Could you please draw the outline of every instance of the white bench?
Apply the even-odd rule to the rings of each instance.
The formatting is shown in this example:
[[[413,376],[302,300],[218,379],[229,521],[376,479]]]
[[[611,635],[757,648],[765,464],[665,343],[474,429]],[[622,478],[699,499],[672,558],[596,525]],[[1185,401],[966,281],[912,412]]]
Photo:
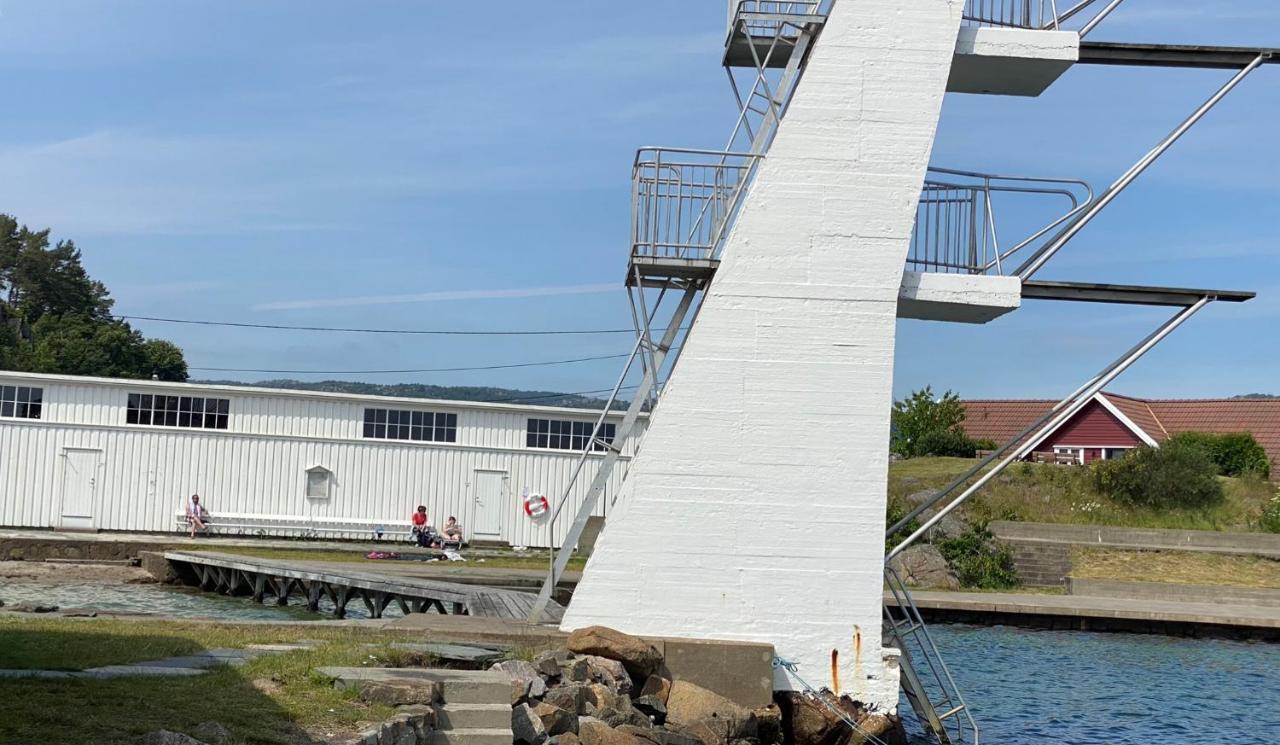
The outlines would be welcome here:
[[[388,521],[378,521],[347,518],[310,518],[302,516],[290,516],[235,513],[211,513],[204,534],[249,535],[266,537],[273,536],[290,536],[306,538],[330,538],[368,540],[382,539],[407,541],[411,540],[410,522],[402,520]],[[189,531],[189,523],[184,510],[177,510],[174,517],[176,529],[180,532]]]

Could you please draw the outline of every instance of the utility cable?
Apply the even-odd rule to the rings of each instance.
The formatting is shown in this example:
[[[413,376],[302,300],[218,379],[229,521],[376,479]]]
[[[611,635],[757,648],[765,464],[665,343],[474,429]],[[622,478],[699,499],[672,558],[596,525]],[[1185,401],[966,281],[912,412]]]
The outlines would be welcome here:
[[[118,320],[125,321],[129,320],[191,325],[298,331],[378,334],[477,336],[526,336],[616,334],[635,334],[635,329],[540,330],[465,330],[443,329],[399,329],[289,325],[169,318],[132,315],[113,316]]]

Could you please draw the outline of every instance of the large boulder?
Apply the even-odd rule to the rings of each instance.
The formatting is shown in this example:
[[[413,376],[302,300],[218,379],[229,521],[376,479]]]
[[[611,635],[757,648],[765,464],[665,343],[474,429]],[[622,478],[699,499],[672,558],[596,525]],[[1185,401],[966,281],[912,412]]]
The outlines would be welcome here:
[[[581,661],[586,663],[587,676],[591,681],[603,684],[621,694],[628,694],[633,688],[632,680],[622,662],[617,660],[595,655],[585,655]]]
[[[671,687],[671,680],[657,675],[650,675],[645,681],[639,693],[640,696],[653,696],[657,698],[665,705],[668,699]]]
[[[567,648],[573,652],[586,655],[594,655],[621,662],[634,679],[643,680],[658,670],[662,663],[662,655],[657,649],[640,638],[601,626],[591,626],[573,631],[567,641]]]
[[[537,668],[529,662],[522,660],[506,660],[494,664],[490,667],[490,671],[506,674],[512,682],[511,704],[515,705],[529,697],[538,697],[546,693],[546,684]]]
[[[790,736],[785,740],[792,745],[861,745],[865,742],[879,741],[892,745],[906,745],[906,736],[899,719],[890,716],[869,713],[862,705],[846,696],[838,697],[828,691],[815,695],[796,692],[779,692],[776,698],[782,712],[782,728]],[[856,732],[845,719],[858,723]],[[762,736],[760,743],[768,743]]]
[[[200,724],[192,731],[194,736],[213,745],[222,745],[232,738],[229,730],[217,721],[207,721]]]
[[[960,590],[960,582],[936,547],[928,543],[909,547],[891,561],[890,566],[906,584],[918,587],[952,590]]]
[[[612,728],[601,721],[593,718],[582,718],[579,723],[579,731],[578,735],[583,745],[646,745],[644,741],[631,734]]]
[[[576,712],[571,712],[549,703],[542,702],[534,706],[532,711],[542,722],[545,732],[552,737],[566,733],[576,734],[578,730],[578,718]]]
[[[512,708],[512,730],[514,743],[518,745],[543,745],[548,738],[548,734],[541,720],[527,704],[520,704]]]
[[[672,684],[666,705],[666,724],[702,741],[706,745],[723,745],[731,740],[739,738],[754,738],[756,734],[756,723],[751,711],[716,693],[686,681],[677,680]]]
[[[557,686],[548,690],[542,697],[543,702],[548,703],[565,710],[579,715],[583,713],[589,687],[584,684],[569,684]]]

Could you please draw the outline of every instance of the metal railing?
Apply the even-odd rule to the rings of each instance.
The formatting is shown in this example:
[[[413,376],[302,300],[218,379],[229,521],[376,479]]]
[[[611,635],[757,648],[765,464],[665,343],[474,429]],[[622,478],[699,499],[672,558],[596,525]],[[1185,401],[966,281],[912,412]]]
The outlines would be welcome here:
[[[754,165],[762,155],[708,150],[648,147],[639,149],[633,167],[631,255],[655,258],[691,259],[711,259],[717,257],[726,234],[729,221],[737,208],[740,195]]]
[[[1093,201],[1093,191],[1087,183],[1081,180],[1026,177],[1011,177],[941,168],[930,168],[917,209],[917,217],[907,261],[908,268],[915,271],[981,274],[1005,274],[1004,262],[1014,254],[1047,238],[1053,231],[1081,213]],[[1041,227],[1024,228],[1031,232],[1015,242],[1001,243],[1001,227],[1013,229],[1013,219],[1002,214],[996,203],[996,195],[1011,203],[1018,197],[1043,197],[1063,199],[1069,206],[1067,211]]]
[[[1080,35],[1085,36],[1124,0],[1080,0],[1074,3],[1069,0],[967,0],[964,10],[963,19],[966,25],[1044,30],[1067,30],[1066,25],[1074,19],[1083,21],[1077,30]]]

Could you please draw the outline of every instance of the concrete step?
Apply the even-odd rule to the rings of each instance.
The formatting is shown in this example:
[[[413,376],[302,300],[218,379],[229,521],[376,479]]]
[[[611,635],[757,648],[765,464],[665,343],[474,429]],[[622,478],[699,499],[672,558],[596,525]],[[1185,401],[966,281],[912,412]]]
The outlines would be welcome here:
[[[513,738],[513,734],[509,726],[505,729],[497,728],[477,728],[449,730],[435,730],[431,736],[430,745],[511,745]]]
[[[451,703],[436,706],[437,728],[441,730],[494,729],[510,728],[512,721],[512,707],[505,703],[486,703],[470,704]],[[510,685],[506,690],[506,696],[510,697]],[[444,694],[449,695],[450,687],[446,687]]]
[[[494,672],[439,669],[326,667],[317,669],[319,673],[334,679],[334,686],[340,689],[357,688],[363,683],[399,680],[418,681],[433,681],[440,684],[444,701],[449,704],[485,704],[504,703],[509,706],[511,699],[511,682],[507,674]]]

